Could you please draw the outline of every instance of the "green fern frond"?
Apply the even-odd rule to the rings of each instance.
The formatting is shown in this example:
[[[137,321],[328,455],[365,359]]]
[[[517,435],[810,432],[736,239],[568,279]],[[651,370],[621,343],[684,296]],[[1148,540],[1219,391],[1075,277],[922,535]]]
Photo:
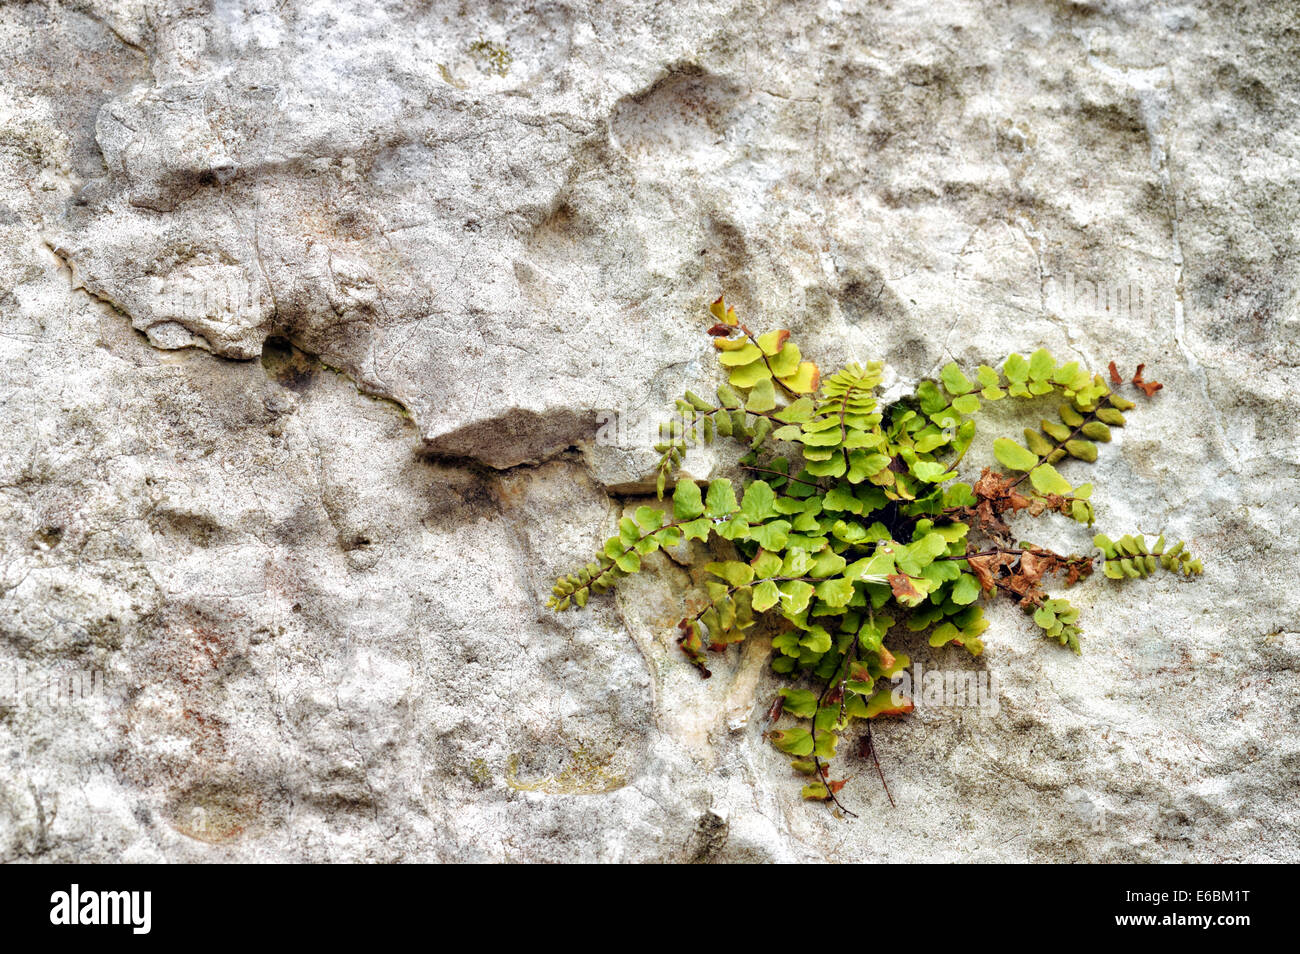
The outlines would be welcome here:
[[[928,633],[930,647],[957,646],[978,657],[988,625],[980,601],[1002,595],[1014,599],[1047,637],[1080,652],[1079,610],[1063,598],[1045,593],[1046,579],[1058,577],[1067,588],[1090,575],[1099,561],[1107,578],[1147,577],[1159,567],[1193,576],[1203,568],[1180,543],[1166,550],[1163,536],[1149,547],[1142,536],[1095,537],[1100,557],[1065,555],[1014,539],[1007,521],[1015,514],[1059,513],[1088,526],[1095,520],[1091,483],[1074,487],[1057,465],[1094,461],[1136,404],[1115,391],[1125,385],[1113,363],[1107,378],[1039,349],[1028,357],[1012,353],[999,369],[981,364],[970,377],[954,362],[902,399],[882,407],[876,393],[883,375],[882,363],[850,364],[824,379],[784,330],[754,335],[721,298],[709,308],[715,322],[709,330],[726,377],[712,402],[688,390],[676,403],[677,417],[661,427],[657,481],[659,499],[672,487],[670,511],[640,505],[589,564],[557,580],[548,604],[559,611],[580,606],[642,568],[656,550],[694,540],[709,545],[720,557],[706,565],[701,597],[679,623],[678,645],[706,677],[708,656],[744,639],[762,624],[772,633],[772,670],[806,683],[783,690],[773,707],[770,739],[804,778],[803,796],[842,807],[828,769],[841,735],[856,723],[908,712],[913,703],[880,683],[902,673],[911,662],[896,646],[898,630]],[[1002,473],[986,468],[972,484],[957,479],[983,403],[1007,399],[1054,400],[1055,414],[1024,430],[1024,443],[1000,436],[992,446]],[[739,489],[727,478],[701,484],[679,474],[688,449],[720,438],[736,441],[742,449],[736,463],[748,481]],[[1162,386],[1145,380],[1141,364],[1129,384],[1149,398]]]

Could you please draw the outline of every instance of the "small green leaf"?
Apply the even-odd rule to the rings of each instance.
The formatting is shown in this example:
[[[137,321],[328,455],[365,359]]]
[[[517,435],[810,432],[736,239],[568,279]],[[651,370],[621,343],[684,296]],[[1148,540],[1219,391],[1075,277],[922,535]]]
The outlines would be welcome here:
[[[928,380],[920,382],[916,390],[916,395],[919,401],[922,412],[928,416],[937,413],[948,405],[948,399],[934,382]]]
[[[808,394],[817,390],[819,381],[819,374],[817,366],[811,362],[805,361],[799,364],[797,370],[789,376],[781,376],[779,380],[790,391],[797,394]],[[795,346],[787,344],[786,350]]]
[[[957,396],[968,394],[973,389],[974,385],[955,363],[949,363],[941,371],[940,378],[944,386],[950,394]]]
[[[757,556],[751,561],[756,577],[761,578],[773,577],[781,575],[783,561],[780,555],[762,549]]]
[[[663,511],[649,506],[639,506],[635,512],[635,521],[643,532],[650,532],[658,529],[662,526],[665,515]]]
[[[1081,370],[1077,361],[1071,361],[1057,369],[1051,374],[1051,380],[1056,383],[1068,386],[1074,384],[1080,378]],[[1082,379],[1081,387],[1086,385],[1091,378],[1085,375]]]
[[[808,756],[813,753],[814,745],[813,737],[809,731],[801,728],[791,728],[793,729],[775,731],[771,732],[769,736],[773,744],[780,750],[788,754],[798,756]]]
[[[1030,473],[1030,480],[1036,490],[1043,494],[1069,495],[1072,491],[1072,487],[1051,464],[1042,463]]]
[[[911,700],[899,693],[897,701],[895,697],[896,689],[883,689],[872,696],[866,705],[865,718],[874,718],[880,715],[888,715],[905,713],[913,710],[914,706]]]
[[[742,405],[741,399],[735,390],[728,383],[722,383],[717,389],[717,393],[721,407],[732,409],[740,408]]]
[[[1040,432],[1034,429],[1026,428],[1024,432],[1028,449],[1040,458],[1046,458],[1055,450],[1055,446]]]
[[[970,485],[963,482],[958,482],[948,486],[944,493],[943,503],[945,507],[966,507],[973,506],[977,503],[977,499],[973,493]]]
[[[757,523],[774,515],[773,505],[775,498],[775,493],[767,482],[758,480],[750,484],[744,491],[741,513],[752,523]]]
[[[779,695],[784,698],[783,711],[797,718],[813,718],[817,710],[817,697],[815,693],[809,690],[786,687],[778,690]]]
[[[686,540],[695,539],[706,542],[713,527],[713,522],[707,518],[701,518],[681,523],[680,529]]]
[[[817,597],[833,608],[845,607],[852,598],[854,591],[853,582],[846,578],[834,578],[822,582],[816,585],[815,592]]]
[[[731,481],[725,478],[710,481],[704,512],[707,516],[716,518],[730,515],[738,511],[739,507],[737,503]]]
[[[750,527],[749,532],[749,538],[759,543],[764,549],[778,551],[785,548],[791,528],[790,522],[783,520],[775,520],[764,524]]]
[[[773,410],[776,405],[776,395],[772,379],[768,377],[761,380],[751,390],[746,406],[747,410],[753,412],[765,412]]]
[[[1069,438],[1072,432],[1070,428],[1058,422],[1054,422],[1043,420],[1039,424],[1045,432],[1055,440],[1059,442],[1063,442]]]
[[[980,586],[975,576],[964,572],[952,587],[951,596],[953,602],[959,605],[966,605],[975,601],[980,594]]]
[[[642,533],[636,521],[627,517],[622,517],[619,523],[619,540],[625,548],[633,545],[638,542],[642,535]]]
[[[918,479],[930,483],[939,483],[955,475],[955,471],[949,471],[942,463],[927,461],[918,461],[908,468]]]
[[[945,645],[960,635],[958,628],[951,622],[945,622],[933,630],[929,638],[929,644],[934,647],[940,647]]]
[[[1029,378],[1033,381],[1046,381],[1051,375],[1055,368],[1055,358],[1045,349],[1039,349],[1030,356],[1028,368]]]
[[[837,485],[825,494],[823,501],[823,508],[828,511],[842,512],[847,511],[856,514],[861,514],[863,507],[862,502],[853,495],[851,488],[841,485]]]
[[[789,336],[789,331],[782,329],[780,330],[772,331],[759,335],[757,340],[759,348],[765,355],[772,356],[779,352]]]
[[[1039,463],[1039,458],[1034,454],[1009,438],[1002,437],[994,440],[994,453],[998,461],[1010,469],[1021,471],[1028,471]]]
[[[676,521],[690,520],[700,516],[704,511],[700,488],[694,481],[686,480],[678,480],[673,494],[674,516]]]
[[[722,351],[719,355],[719,361],[723,366],[732,367],[747,365],[753,362],[759,362],[762,357],[762,353],[758,347],[752,343],[748,342],[738,349]]]
[[[1073,457],[1089,462],[1095,462],[1098,456],[1098,449],[1096,445],[1088,441],[1074,439],[1066,442],[1064,446],[1066,451]]]
[[[1003,372],[1010,383],[1021,384],[1027,381],[1030,373],[1030,364],[1023,356],[1017,353],[1012,353],[1006,360],[1003,367]]]
[[[801,789],[801,797],[806,800],[815,801],[827,801],[830,797],[830,791],[826,784],[822,782],[814,782],[803,786]]]
[[[750,583],[754,577],[754,570],[750,564],[738,561],[728,561],[724,562],[713,562],[706,565],[705,570],[725,580],[734,587],[744,586]]]
[[[771,377],[770,371],[766,364],[759,359],[749,364],[734,368],[729,375],[729,383],[735,387],[748,389],[762,381]]]
[[[751,604],[754,611],[763,612],[776,605],[780,599],[780,593],[775,582],[768,579],[754,586],[751,599]]]
[[[791,580],[780,583],[779,588],[784,597],[782,609],[789,615],[798,615],[806,609],[814,591],[812,584],[802,580]]]
[[[1064,403],[1059,406],[1058,411],[1059,415],[1064,423],[1072,428],[1077,427],[1083,424],[1084,420],[1083,416],[1068,403]]]
[[[819,626],[813,626],[800,638],[800,644],[812,652],[819,654],[827,652],[832,644],[832,638],[826,630]]]
[[[796,374],[801,362],[801,354],[799,348],[792,342],[786,342],[777,354],[769,358],[769,364],[775,377],[784,378]]]
[[[802,397],[792,403],[782,410],[775,412],[774,416],[781,422],[793,424],[798,424],[810,421],[815,407],[810,398]]]

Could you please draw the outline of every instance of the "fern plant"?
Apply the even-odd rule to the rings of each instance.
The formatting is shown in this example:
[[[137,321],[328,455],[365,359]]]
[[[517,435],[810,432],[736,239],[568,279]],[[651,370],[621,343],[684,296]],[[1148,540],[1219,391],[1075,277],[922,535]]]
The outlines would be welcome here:
[[[843,733],[860,720],[868,725],[863,753],[875,759],[869,720],[913,709],[891,682],[911,663],[903,651],[889,648],[895,628],[928,632],[931,647],[954,646],[979,656],[987,623],[979,602],[1000,596],[1015,600],[1047,637],[1080,652],[1079,610],[1043,588],[1048,577],[1068,588],[1101,566],[1106,577],[1119,580],[1165,571],[1199,575],[1203,566],[1180,542],[1170,547],[1139,534],[1094,537],[1095,553],[1065,554],[1016,538],[1007,520],[1014,514],[1059,514],[1090,527],[1095,522],[1091,483],[1074,487],[1054,465],[1068,458],[1091,462],[1137,403],[1119,392],[1126,386],[1150,399],[1162,385],[1144,380],[1142,364],[1126,383],[1112,361],[1107,377],[1056,359],[1046,350],[1008,356],[1000,370],[981,364],[971,378],[952,362],[901,400],[882,406],[875,393],[883,372],[880,362],[848,365],[824,380],[783,329],[755,336],[720,297],[712,306],[711,335],[727,378],[713,402],[688,391],[677,403],[678,419],[661,426],[658,498],[671,489],[671,505],[639,506],[590,563],[556,581],[548,606],[561,611],[580,606],[640,569],[647,554],[693,540],[711,544],[718,559],[706,565],[705,595],[688,599],[677,642],[690,662],[709,677],[706,651],[723,652],[763,622],[773,627],[771,669],[792,679],[770,710],[769,739],[804,777],[803,797],[840,805],[830,769]],[[992,445],[1000,470],[985,468],[973,484],[959,480],[959,466],[976,433],[973,417],[984,404],[1007,398],[1056,405],[1052,416],[1025,430],[1023,442],[1000,436]],[[729,478],[701,483],[676,477],[689,447],[727,437],[744,448],[736,463],[746,477],[740,495]]]

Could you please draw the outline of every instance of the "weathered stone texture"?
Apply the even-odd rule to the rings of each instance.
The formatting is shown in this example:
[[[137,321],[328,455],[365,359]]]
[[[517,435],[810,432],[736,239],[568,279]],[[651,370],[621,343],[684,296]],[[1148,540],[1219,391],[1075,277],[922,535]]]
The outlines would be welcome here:
[[[57,707],[32,696],[0,709],[0,858],[7,860],[887,860],[1294,861],[1300,858],[1296,465],[1300,464],[1296,279],[1300,9],[1293,3],[890,2],[456,3],[425,0],[84,0],[0,5],[0,673],[0,691],[101,671],[110,691]],[[1001,712],[924,710],[877,733],[896,809],[866,767],[843,795],[856,823],[800,801],[783,759],[760,739],[773,687],[761,641],[732,652],[703,683],[672,644],[689,569],[661,555],[618,596],[558,618],[541,608],[553,577],[593,552],[648,475],[647,427],[682,390],[715,381],[702,306],[722,290],[756,327],[786,326],[824,367],[882,356],[903,386],[955,359],[976,364],[1042,345],[1096,367],[1145,361],[1166,387],[1096,465],[1097,505],[1105,526],[1186,537],[1208,567],[1203,579],[1079,589],[1088,635],[1082,660],[1041,641],[1017,610],[997,606],[981,661],[915,644],[921,663],[996,671]],[[609,447],[594,438],[604,410],[621,412],[628,441]],[[1023,427],[999,408],[990,429]]]

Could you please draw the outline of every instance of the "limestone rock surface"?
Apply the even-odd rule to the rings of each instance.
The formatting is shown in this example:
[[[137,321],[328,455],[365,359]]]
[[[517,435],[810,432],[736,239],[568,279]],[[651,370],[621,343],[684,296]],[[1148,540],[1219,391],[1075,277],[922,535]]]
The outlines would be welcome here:
[[[1300,95],[1295,3],[777,1],[467,3],[441,0],[54,0],[0,4],[0,847],[3,861],[1300,861],[1300,689],[1298,316]],[[1042,346],[1095,367],[1144,361],[1165,387],[1095,465],[1096,505],[1105,526],[1185,537],[1207,565],[1204,578],[1077,590],[1088,634],[1081,660],[1042,641],[1015,608],[996,606],[979,661],[915,642],[921,664],[996,673],[998,712],[934,708],[882,727],[876,737],[896,808],[866,766],[842,795],[856,822],[806,803],[761,729],[776,684],[760,639],[719,659],[704,683],[674,647],[674,624],[696,575],[662,554],[617,594],[558,617],[542,607],[555,575],[585,560],[647,488],[652,427],[682,390],[716,383],[704,306],[723,290],[755,328],[787,327],[822,367],[882,357],[901,387],[954,360],[973,365]],[[688,463],[703,478],[721,462],[703,454]],[[1024,424],[991,414],[990,437]]]

